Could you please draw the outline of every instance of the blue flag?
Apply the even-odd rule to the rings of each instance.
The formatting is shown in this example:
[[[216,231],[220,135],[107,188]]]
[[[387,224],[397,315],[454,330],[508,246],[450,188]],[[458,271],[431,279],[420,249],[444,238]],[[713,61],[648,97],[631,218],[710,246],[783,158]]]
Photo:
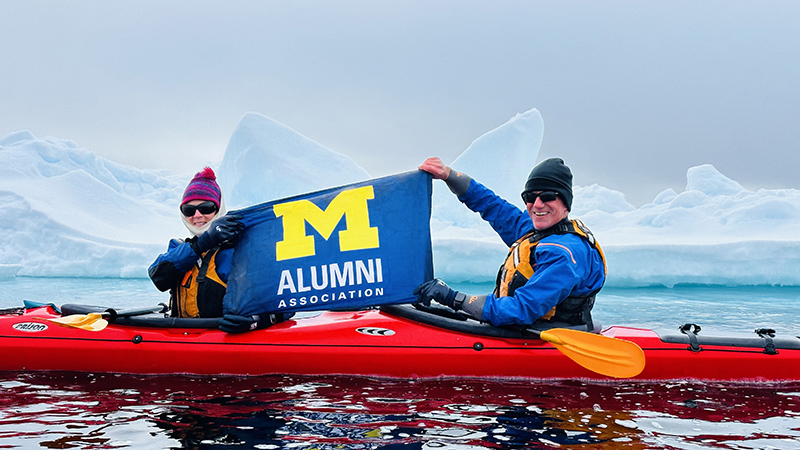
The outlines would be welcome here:
[[[407,303],[415,299],[411,292],[417,285],[433,277],[430,231],[431,196],[432,188],[430,175],[421,171],[414,171],[275,201],[240,210],[246,228],[235,248],[232,267],[224,300],[224,313],[244,315],[305,310],[353,309],[382,304]]]

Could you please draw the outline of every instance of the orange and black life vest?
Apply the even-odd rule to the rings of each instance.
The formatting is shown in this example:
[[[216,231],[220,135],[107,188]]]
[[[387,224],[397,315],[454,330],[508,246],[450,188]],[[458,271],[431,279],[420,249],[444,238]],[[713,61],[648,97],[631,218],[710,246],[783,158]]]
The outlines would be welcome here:
[[[190,318],[205,317],[219,317],[223,315],[222,301],[226,291],[227,284],[221,280],[216,268],[215,258],[220,248],[218,247],[207,251],[184,276],[179,286],[173,290],[171,310],[174,317]]]
[[[607,271],[606,260],[602,250],[591,232],[580,220],[564,220],[543,232],[535,231],[524,236],[512,244],[506,259],[498,272],[494,294],[496,297],[507,296],[513,296],[515,291],[526,283],[533,276],[536,264],[535,259],[535,249],[545,237],[555,234],[576,234],[588,242],[591,247],[598,251],[603,262],[604,271]],[[585,324],[591,329],[592,323],[590,312],[593,306],[597,290],[586,296],[569,296],[538,320],[554,322],[563,322],[570,325],[580,325]],[[544,243],[540,245],[560,245]]]

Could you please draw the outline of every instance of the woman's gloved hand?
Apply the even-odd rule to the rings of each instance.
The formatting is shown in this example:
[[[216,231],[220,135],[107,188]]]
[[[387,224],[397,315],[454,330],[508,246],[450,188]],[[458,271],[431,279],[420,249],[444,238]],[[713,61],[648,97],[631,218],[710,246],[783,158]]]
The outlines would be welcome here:
[[[228,214],[214,221],[209,229],[197,238],[193,243],[193,248],[198,255],[201,255],[207,251],[220,245],[225,242],[235,243],[239,236],[243,231],[245,227],[241,221],[243,216],[232,214]]]

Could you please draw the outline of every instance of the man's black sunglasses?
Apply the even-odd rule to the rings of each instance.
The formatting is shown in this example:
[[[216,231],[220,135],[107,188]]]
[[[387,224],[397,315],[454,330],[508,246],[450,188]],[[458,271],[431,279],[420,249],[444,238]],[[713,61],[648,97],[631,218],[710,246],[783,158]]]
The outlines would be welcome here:
[[[218,209],[215,203],[211,201],[206,201],[196,205],[184,204],[180,206],[180,210],[185,217],[190,217],[194,216],[196,211],[199,211],[200,213],[205,215],[215,213]]]
[[[522,198],[525,203],[535,203],[536,199],[540,198],[544,203],[556,200],[558,198],[558,194],[552,191],[534,192],[526,191],[521,194]]]

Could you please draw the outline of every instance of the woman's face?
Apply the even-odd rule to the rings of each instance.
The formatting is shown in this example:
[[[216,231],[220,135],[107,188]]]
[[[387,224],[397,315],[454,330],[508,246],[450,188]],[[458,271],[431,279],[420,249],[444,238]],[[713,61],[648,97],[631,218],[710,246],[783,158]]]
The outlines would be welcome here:
[[[217,213],[218,209],[213,202],[201,200],[192,200],[182,205],[181,210],[184,215],[192,226],[198,228],[202,227],[212,220]]]

